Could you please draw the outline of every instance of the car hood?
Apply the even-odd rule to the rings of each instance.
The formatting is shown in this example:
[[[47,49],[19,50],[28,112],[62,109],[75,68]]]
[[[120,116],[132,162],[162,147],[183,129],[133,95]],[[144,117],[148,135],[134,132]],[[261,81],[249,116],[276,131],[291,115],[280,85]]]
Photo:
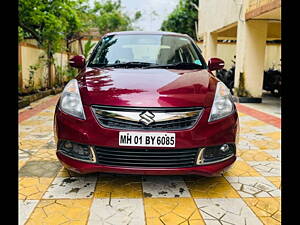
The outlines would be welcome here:
[[[218,80],[205,69],[184,70],[172,69],[163,69],[157,68],[149,69],[135,68],[131,69],[117,68],[107,68],[103,69],[97,68],[86,68],[81,72],[77,78],[79,85],[80,92],[83,104],[88,105],[98,104],[99,105],[122,106],[149,107],[198,107],[196,106],[208,107],[212,105],[216,87]]]

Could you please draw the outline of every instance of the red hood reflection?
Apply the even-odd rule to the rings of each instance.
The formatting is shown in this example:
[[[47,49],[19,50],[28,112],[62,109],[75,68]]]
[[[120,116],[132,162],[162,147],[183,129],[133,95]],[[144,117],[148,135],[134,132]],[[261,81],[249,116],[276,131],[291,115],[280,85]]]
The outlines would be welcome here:
[[[207,107],[212,105],[217,81],[207,70],[191,70],[157,69],[140,69],[142,68],[126,69],[115,68],[97,69],[88,68],[77,77],[79,84],[83,104],[87,105],[96,104],[102,105],[123,106],[148,107],[189,107],[200,106]]]

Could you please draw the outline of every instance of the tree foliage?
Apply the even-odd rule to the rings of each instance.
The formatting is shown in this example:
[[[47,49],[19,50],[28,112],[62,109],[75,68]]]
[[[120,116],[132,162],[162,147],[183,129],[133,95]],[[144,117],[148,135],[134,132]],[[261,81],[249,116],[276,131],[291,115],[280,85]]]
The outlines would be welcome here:
[[[104,34],[108,32],[131,30],[133,29],[132,23],[139,19],[141,16],[141,12],[137,11],[133,18],[131,18],[123,12],[122,11],[121,1],[119,0],[117,1],[108,0],[100,2],[96,1],[94,4],[94,8],[90,10],[90,14],[92,15],[94,25],[99,28],[99,33]]]
[[[132,29],[132,23],[141,17],[141,13],[138,11],[133,18],[131,18],[122,12],[121,1],[103,0],[101,2],[97,1],[94,2],[94,7],[90,7],[89,0],[19,0],[18,3],[19,18],[18,35],[20,41],[27,38],[32,38],[36,40],[40,46],[46,50],[49,69],[49,86],[51,86],[51,65],[54,61],[54,53],[69,49],[68,48],[70,43],[74,41],[83,38],[82,34],[90,28],[97,27],[102,35],[107,32],[115,31],[128,30]]]
[[[181,33],[185,33],[192,37],[192,38],[196,39],[195,22],[198,22],[198,12],[196,8],[195,9],[195,5],[198,6],[198,0],[180,0],[178,5],[174,10],[162,24],[161,29],[163,31],[168,31]]]

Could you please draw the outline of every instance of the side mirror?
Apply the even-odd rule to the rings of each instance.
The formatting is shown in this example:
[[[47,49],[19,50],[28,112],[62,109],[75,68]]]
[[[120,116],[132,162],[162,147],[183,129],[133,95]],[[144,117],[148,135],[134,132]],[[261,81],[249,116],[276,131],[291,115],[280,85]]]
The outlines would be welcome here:
[[[208,69],[211,71],[219,70],[223,68],[224,66],[224,61],[218,58],[210,58],[208,62]]]
[[[73,57],[69,60],[69,64],[72,68],[73,67],[80,69],[84,68],[85,64],[85,57],[80,55],[77,55]]]

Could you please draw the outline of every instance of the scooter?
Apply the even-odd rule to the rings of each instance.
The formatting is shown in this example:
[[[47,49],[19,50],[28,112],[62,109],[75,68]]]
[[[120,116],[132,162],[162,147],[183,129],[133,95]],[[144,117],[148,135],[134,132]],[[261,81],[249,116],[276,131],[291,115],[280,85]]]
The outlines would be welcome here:
[[[273,68],[269,68],[266,72],[265,70],[264,72],[263,89],[267,91],[271,91],[272,94],[277,97],[281,97],[281,89],[282,81],[281,83],[282,76],[281,71],[274,69],[274,66]]]
[[[234,82],[235,66],[235,62],[236,61],[232,60],[233,64],[231,68],[227,71],[226,69],[218,70],[216,73],[217,78],[219,78],[229,89],[232,95],[233,95]]]

